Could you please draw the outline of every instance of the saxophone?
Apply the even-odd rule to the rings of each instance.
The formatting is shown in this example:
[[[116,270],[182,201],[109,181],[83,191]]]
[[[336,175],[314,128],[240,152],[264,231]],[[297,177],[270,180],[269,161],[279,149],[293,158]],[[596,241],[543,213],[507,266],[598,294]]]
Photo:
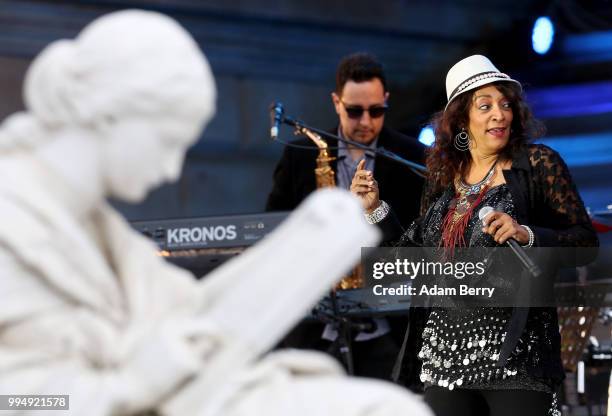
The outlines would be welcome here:
[[[315,175],[317,188],[334,187],[336,186],[335,179],[335,173],[330,164],[330,162],[336,159],[329,155],[327,143],[317,134],[308,129],[302,128],[300,131],[308,137],[315,143],[319,150],[319,152],[316,161]]]
[[[335,173],[330,164],[336,158],[329,155],[327,142],[322,139],[321,136],[302,126],[296,128],[296,134],[302,134],[307,136],[315,143],[319,150],[316,162],[317,166],[314,171],[316,180],[317,189],[327,187],[335,187]],[[360,263],[354,267],[348,275],[342,278],[340,282],[335,287],[336,290],[356,289],[364,287],[363,267]]]

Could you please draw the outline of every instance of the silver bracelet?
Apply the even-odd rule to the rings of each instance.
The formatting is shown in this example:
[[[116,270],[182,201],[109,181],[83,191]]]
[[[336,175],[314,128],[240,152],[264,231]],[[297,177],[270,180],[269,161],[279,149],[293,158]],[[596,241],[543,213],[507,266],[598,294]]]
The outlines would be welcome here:
[[[526,245],[522,245],[523,248],[529,248],[533,246],[535,238],[534,234],[530,227],[529,227],[525,225],[520,225],[528,232],[529,236],[529,240],[527,244]]]
[[[364,214],[367,222],[370,224],[375,224],[381,221],[388,215],[390,208],[388,204],[384,201],[381,201],[381,203],[372,213],[368,214]]]

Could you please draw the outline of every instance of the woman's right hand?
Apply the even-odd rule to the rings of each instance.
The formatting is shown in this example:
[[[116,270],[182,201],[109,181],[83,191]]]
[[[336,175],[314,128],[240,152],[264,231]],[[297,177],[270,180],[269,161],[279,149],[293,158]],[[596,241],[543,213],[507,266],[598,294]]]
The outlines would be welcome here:
[[[365,159],[362,159],[358,165],[350,187],[350,191],[359,198],[366,213],[370,213],[377,208],[380,204],[378,184],[374,178],[372,172],[368,170],[364,170],[365,164]]]

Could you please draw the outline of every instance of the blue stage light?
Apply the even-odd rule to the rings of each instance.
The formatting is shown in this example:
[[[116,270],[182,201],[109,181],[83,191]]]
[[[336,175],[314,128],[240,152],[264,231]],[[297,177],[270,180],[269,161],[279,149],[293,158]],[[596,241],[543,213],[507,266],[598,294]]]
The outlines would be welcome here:
[[[569,35],[564,38],[561,48],[564,54],[571,58],[573,62],[585,63],[608,62],[612,59],[612,31],[601,31],[579,34]]]
[[[539,88],[532,88],[529,90],[528,101],[536,117],[547,119],[558,118],[564,118],[608,114],[612,114],[612,81],[598,81],[596,82],[550,86]]]
[[[435,139],[434,131],[433,130],[430,126],[427,126],[423,128],[419,134],[418,139],[420,142],[428,146],[430,146],[434,143]]]
[[[532,33],[532,42],[533,50],[537,53],[541,55],[546,54],[550,49],[552,45],[554,37],[555,30],[552,22],[549,17],[539,17],[535,22]]]

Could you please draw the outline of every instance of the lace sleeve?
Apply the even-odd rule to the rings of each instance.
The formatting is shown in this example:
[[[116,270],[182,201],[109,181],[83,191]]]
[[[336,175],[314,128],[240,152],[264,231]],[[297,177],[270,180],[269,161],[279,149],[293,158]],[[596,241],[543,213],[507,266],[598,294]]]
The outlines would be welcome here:
[[[534,228],[539,246],[584,247],[598,247],[598,240],[582,201],[565,163],[558,153],[545,145],[537,145],[530,148],[530,161],[538,182],[536,188],[545,204],[545,207],[536,207],[536,210],[541,211],[546,222],[544,226]]]

